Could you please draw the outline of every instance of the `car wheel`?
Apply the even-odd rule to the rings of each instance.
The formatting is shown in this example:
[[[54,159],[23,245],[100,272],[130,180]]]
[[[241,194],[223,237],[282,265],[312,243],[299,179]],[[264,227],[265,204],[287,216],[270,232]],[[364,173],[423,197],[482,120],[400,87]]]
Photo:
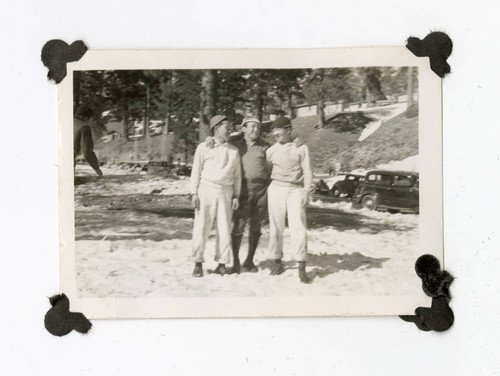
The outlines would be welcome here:
[[[392,214],[395,214],[399,212],[399,210],[393,209],[388,209],[387,211]]]
[[[361,203],[362,207],[370,210],[374,210],[376,207],[376,203],[374,197],[370,195],[367,195],[363,197]]]
[[[334,197],[339,197],[341,192],[339,188],[338,187],[334,187],[333,186],[332,193]]]

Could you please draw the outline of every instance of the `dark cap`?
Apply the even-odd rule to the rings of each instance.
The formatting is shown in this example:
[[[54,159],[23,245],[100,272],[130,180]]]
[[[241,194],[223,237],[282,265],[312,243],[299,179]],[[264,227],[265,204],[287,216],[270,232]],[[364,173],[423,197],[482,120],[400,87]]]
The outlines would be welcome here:
[[[76,109],[75,116],[76,117],[85,119],[84,118],[94,117],[94,113],[92,109],[87,105],[81,105]]]
[[[288,118],[283,116],[278,118],[272,123],[272,127],[273,129],[280,128],[290,128],[291,126],[291,120]]]
[[[210,129],[212,129],[217,125],[221,123],[223,121],[228,119],[226,116],[222,115],[215,115],[215,116],[211,118],[210,123]]]

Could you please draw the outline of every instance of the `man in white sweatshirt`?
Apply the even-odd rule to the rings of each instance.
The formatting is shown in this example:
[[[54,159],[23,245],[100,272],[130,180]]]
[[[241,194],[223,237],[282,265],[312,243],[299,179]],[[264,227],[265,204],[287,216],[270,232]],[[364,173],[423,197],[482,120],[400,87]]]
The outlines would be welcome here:
[[[193,230],[193,245],[192,258],[195,263],[193,276],[198,277],[203,276],[203,271],[204,253],[209,234],[215,219],[216,221],[216,239],[215,260],[219,263],[214,272],[221,275],[227,274],[225,265],[231,262],[231,230],[232,210],[237,210],[239,205],[239,198],[241,187],[241,164],[238,149],[227,142],[230,134],[230,125],[228,119],[220,114],[211,118],[210,127],[214,132],[214,137],[215,144],[213,148],[209,148],[204,141],[197,147],[194,157],[191,178],[191,185],[192,205],[195,210],[195,216]]]
[[[305,209],[308,202],[312,179],[312,172],[308,149],[306,145],[297,146],[293,141],[291,134],[291,120],[285,117],[280,117],[273,122],[273,135],[277,142],[266,151],[266,158],[271,170],[271,183],[268,189],[268,205],[270,228],[269,251],[274,263],[271,274],[278,275],[285,271],[281,260],[283,256],[283,237],[286,216],[287,216],[291,235],[291,251],[299,265],[299,277],[302,283],[310,283],[305,268],[307,253],[306,214]]]

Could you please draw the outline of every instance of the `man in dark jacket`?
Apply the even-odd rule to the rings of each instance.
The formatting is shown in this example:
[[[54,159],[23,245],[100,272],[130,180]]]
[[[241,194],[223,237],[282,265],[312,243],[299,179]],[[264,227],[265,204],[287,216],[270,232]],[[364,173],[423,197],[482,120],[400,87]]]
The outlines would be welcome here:
[[[229,142],[238,149],[242,166],[242,177],[239,207],[233,214],[233,224],[231,233],[233,264],[228,274],[240,273],[241,269],[248,272],[257,272],[258,268],[253,261],[255,253],[261,234],[261,223],[267,212],[267,188],[270,181],[270,173],[266,161],[266,151],[269,145],[260,138],[261,124],[257,118],[248,118],[243,120],[241,127],[242,132],[231,135]],[[245,228],[249,222],[249,241],[248,252],[245,261],[240,265],[239,252]],[[208,136],[206,143],[209,147],[213,147],[213,138]]]
[[[81,151],[81,153],[89,164],[96,172],[101,177],[103,174],[99,166],[98,160],[94,152],[94,146],[91,129],[89,125],[90,120],[94,115],[92,110],[85,105],[78,107],[74,116],[74,165],[76,165],[76,158]]]
[[[244,271],[257,272],[257,267],[253,261],[255,253],[261,234],[261,225],[267,211],[267,190],[270,179],[270,173],[266,161],[266,151],[269,145],[260,138],[260,132],[261,124],[258,119],[254,118],[243,119],[241,127],[243,135],[230,140],[233,145],[237,147],[241,158],[243,176],[242,183],[242,188],[240,198],[240,206],[238,210],[234,212],[233,219],[232,239],[233,263],[230,273],[240,273],[240,269],[239,250],[246,224],[249,223],[248,248],[247,256],[242,265]]]

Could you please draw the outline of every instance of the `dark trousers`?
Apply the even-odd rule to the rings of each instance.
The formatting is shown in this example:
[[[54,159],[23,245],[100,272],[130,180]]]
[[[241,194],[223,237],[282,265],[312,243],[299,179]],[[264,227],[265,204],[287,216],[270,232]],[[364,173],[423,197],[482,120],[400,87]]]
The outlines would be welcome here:
[[[94,170],[99,171],[100,169],[98,160],[94,152],[94,145],[91,130],[89,126],[84,126],[75,133],[74,138],[74,164],[76,164],[76,159],[77,155],[81,152],[84,157],[89,164]]]
[[[233,213],[233,222],[232,235],[242,235],[244,232],[246,224],[249,223],[249,230],[251,234],[260,234],[261,232],[262,221],[267,213],[267,184],[258,183],[253,185],[251,182],[244,182],[242,185],[242,191],[240,197],[240,208]]]

